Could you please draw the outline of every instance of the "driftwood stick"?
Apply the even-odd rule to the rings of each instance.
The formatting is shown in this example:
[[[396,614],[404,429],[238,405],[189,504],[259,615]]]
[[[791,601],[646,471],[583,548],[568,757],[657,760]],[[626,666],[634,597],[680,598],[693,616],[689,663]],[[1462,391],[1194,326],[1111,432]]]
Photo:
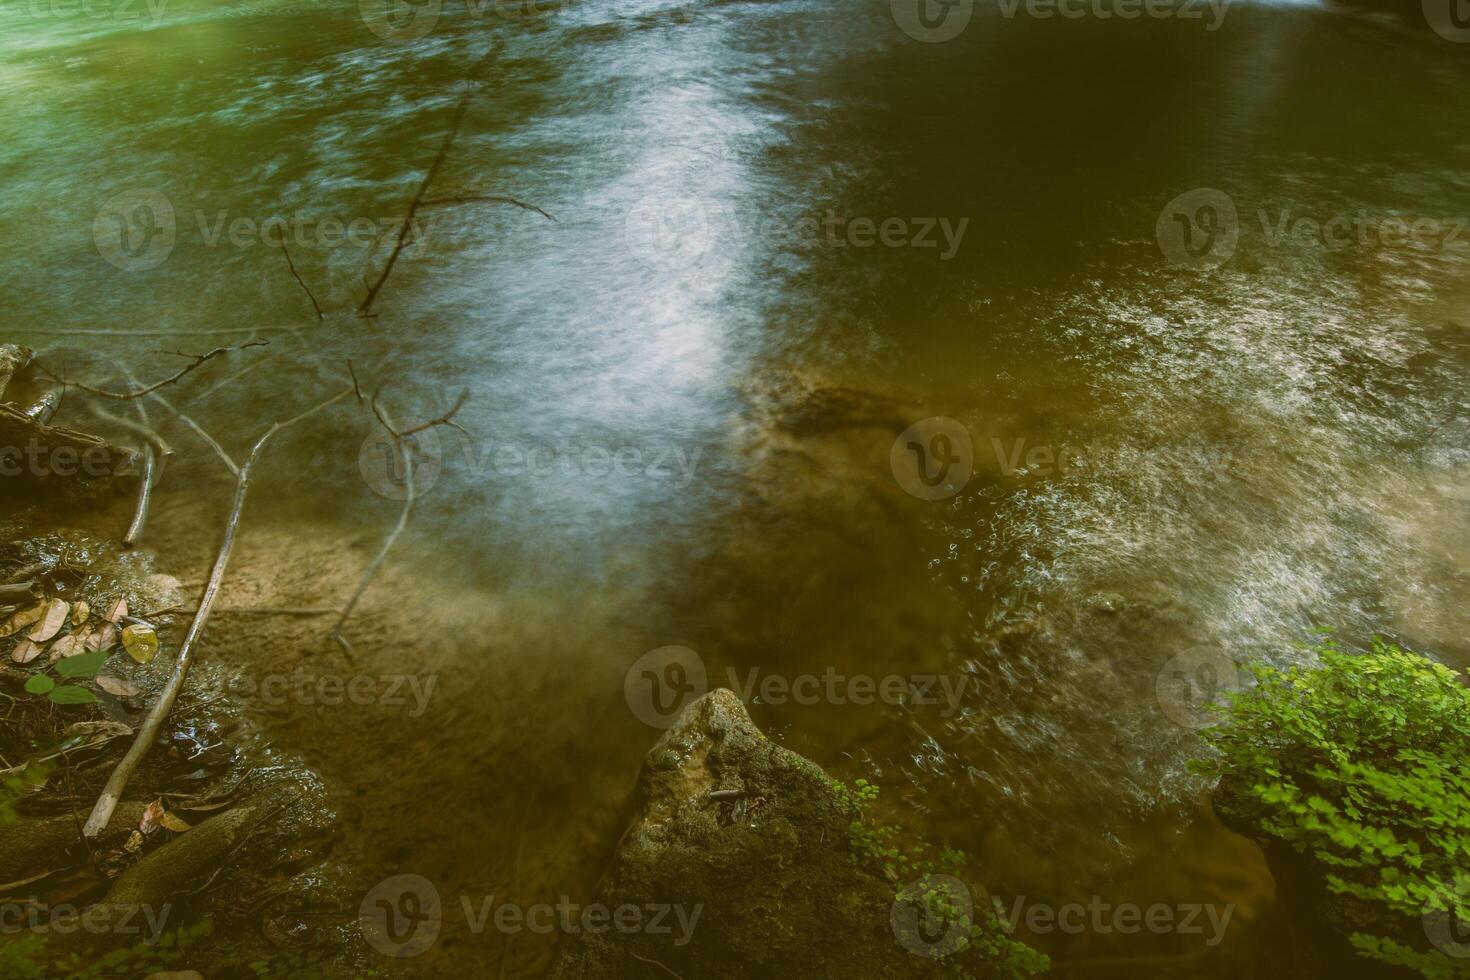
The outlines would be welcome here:
[[[161,473],[155,474],[156,468],[161,467],[166,459],[167,448],[165,443],[165,456],[159,460],[155,455],[153,440],[144,446],[144,461],[133,519],[123,541],[124,545],[130,547],[135,545],[141,537],[148,514],[151,497],[151,491],[155,481]],[[151,434],[150,421],[144,400],[138,398],[133,404],[139,418],[137,429]],[[129,371],[128,377],[136,386],[136,381]],[[157,443],[163,443],[162,438],[154,435]]]
[[[92,411],[99,418],[144,437],[153,446],[160,464],[173,454],[172,448],[160,434],[145,424],[128,419],[110,412],[97,405],[92,405]]]
[[[153,448],[150,444],[145,444],[143,467],[140,477],[137,498],[133,517],[122,543],[129,548],[136,545],[141,536],[148,514],[155,467],[155,456]]]
[[[160,381],[142,388],[125,392],[114,392],[76,382],[70,382],[41,365],[39,361],[35,362],[37,370],[56,381],[73,388],[106,398],[122,401],[132,400],[149,394],[175,383],[204,364],[215,358],[232,352],[249,348],[269,345],[269,340],[255,339],[234,347],[217,347],[200,354],[178,354],[191,359],[190,363],[174,374]]]
[[[267,443],[278,433],[352,394],[352,388],[347,388],[295,417],[272,425],[254,444],[243,465],[236,466],[212,438],[211,444],[231,466],[236,476],[236,490],[220,547],[198,608],[180,648],[174,670],[141,725],[127,753],[112,772],[83,828],[85,837],[93,838],[106,827],[130,779],[158,735],[183,685],[194,658],[197,645],[222,584],[234,546],[254,467]]]
[[[371,582],[384,564],[390,551],[406,527],[416,498],[416,492],[413,480],[413,462],[409,440],[413,435],[439,425],[449,426],[464,431],[453,419],[469,398],[468,390],[464,391],[450,410],[432,421],[405,431],[399,431],[390,415],[379,403],[380,387],[371,400],[371,411],[393,440],[404,472],[406,496],[397,521],[387,536],[334,625],[331,636],[350,657],[350,646],[342,635],[342,630]],[[354,390],[360,393],[354,373]]]
[[[415,217],[429,188],[435,179],[460,131],[474,91],[470,91],[463,96],[457,105],[448,131],[437,153],[409,204],[405,217],[399,229],[395,244],[376,280],[369,288],[358,310],[359,315],[368,316],[379,293],[388,280],[401,253],[408,244]]]
[[[34,402],[22,409],[23,414],[40,425],[48,424],[60,407],[64,396],[64,388],[57,387],[49,389],[37,397]]]
[[[368,282],[368,273],[363,269],[363,284],[369,291],[356,311],[359,316],[373,316],[372,308],[401,254],[411,244],[409,236],[413,234],[413,222],[429,190],[459,136],[460,129],[465,123],[465,113],[469,111],[469,102],[479,88],[477,84],[469,88],[454,109],[454,118],[450,120],[450,128],[444,135],[444,141],[415,193],[398,231],[398,236],[375,282]],[[500,56],[500,50],[505,46],[497,39],[468,72],[471,77],[478,75],[480,68]]]
[[[0,585],[0,602],[7,603],[18,603],[28,601],[35,583],[31,581],[24,581],[20,583]]]
[[[181,421],[205,441],[230,471],[238,477],[239,473],[239,467],[229,455],[211,435],[189,416],[184,414],[170,403],[155,393],[152,398],[171,412]]]
[[[302,278],[294,265],[283,239],[281,247],[291,273],[308,297],[318,318],[322,319],[325,315],[318,303],[311,289]]]
[[[48,565],[44,562],[37,562],[32,564],[25,566],[12,572],[8,582],[13,583],[29,579],[48,570]]]
[[[553,222],[557,220],[554,216],[537,206],[525,203],[513,197],[496,195],[482,195],[478,194],[420,201],[421,207],[434,207],[481,203],[504,204],[515,206],[524,210],[536,213]]]

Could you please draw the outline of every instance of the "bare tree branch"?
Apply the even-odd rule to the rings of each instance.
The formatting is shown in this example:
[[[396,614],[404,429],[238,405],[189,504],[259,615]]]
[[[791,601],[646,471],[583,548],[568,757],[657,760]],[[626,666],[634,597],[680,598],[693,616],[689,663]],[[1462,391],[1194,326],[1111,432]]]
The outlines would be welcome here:
[[[93,838],[107,826],[129,780],[155,740],[183,685],[193,661],[198,642],[220,589],[233,549],[250,483],[253,469],[266,445],[276,434],[352,394],[352,389],[347,388],[293,418],[272,424],[255,442],[243,466],[232,467],[237,479],[234,499],[221,544],[197,611],[180,648],[174,670],[139,728],[128,751],[112,772],[83,828],[85,837]],[[226,461],[230,459],[211,438],[210,442]]]
[[[551,221],[556,222],[556,218],[541,208],[507,196],[483,195],[470,195],[421,201],[421,207],[433,207],[477,203],[491,203],[512,205],[521,209],[539,214]]]
[[[254,339],[235,347],[217,347],[201,354],[183,354],[179,352],[163,352],[191,358],[191,363],[173,375],[149,386],[127,392],[114,392],[76,382],[70,382],[36,362],[36,366],[42,373],[66,386],[110,399],[124,401],[138,398],[175,383],[210,360],[238,350],[268,345],[270,341],[262,339]]]
[[[291,273],[308,297],[319,319],[325,318],[323,312],[310,288],[302,278],[295,267],[283,238],[281,247]]]
[[[452,420],[469,398],[469,390],[465,390],[450,410],[435,420],[405,431],[399,431],[389,413],[378,403],[382,388],[381,383],[371,399],[371,409],[378,422],[393,439],[404,474],[406,496],[396,524],[385,538],[377,554],[360,581],[333,628],[331,636],[350,658],[352,654],[350,645],[342,634],[342,630],[371,582],[380,570],[396,541],[406,527],[416,498],[416,492],[413,480],[413,462],[409,440],[414,435],[436,426],[445,425],[466,431]]]

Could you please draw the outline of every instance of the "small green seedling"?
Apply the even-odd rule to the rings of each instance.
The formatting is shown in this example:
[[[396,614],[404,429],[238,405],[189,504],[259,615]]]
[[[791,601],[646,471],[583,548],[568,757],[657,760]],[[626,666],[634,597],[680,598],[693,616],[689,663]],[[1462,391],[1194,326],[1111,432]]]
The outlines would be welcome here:
[[[53,703],[59,705],[79,705],[96,703],[97,699],[91,690],[78,683],[67,683],[67,681],[80,681],[94,677],[109,657],[109,651],[97,651],[60,660],[53,667],[60,682],[45,673],[36,674],[26,681],[24,689],[33,695],[44,696]]]

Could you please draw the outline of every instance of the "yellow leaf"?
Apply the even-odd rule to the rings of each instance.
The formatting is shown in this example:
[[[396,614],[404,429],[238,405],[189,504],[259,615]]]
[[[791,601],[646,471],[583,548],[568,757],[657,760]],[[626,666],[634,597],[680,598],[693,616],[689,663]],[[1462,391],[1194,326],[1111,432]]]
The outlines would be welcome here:
[[[122,639],[125,650],[136,662],[146,664],[152,660],[157,652],[159,643],[156,634],[150,627],[139,624],[134,624],[122,629]]]
[[[0,626],[0,637],[10,636],[18,632],[25,627],[34,624],[40,619],[46,608],[46,603],[42,602],[31,608],[15,613]]]
[[[28,635],[31,640],[41,643],[48,641],[58,633],[66,621],[70,606],[66,601],[58,598],[53,598],[46,603],[42,615]]]
[[[83,624],[88,620],[90,613],[90,608],[88,603],[84,601],[80,601],[73,607],[72,614],[73,626],[79,626]]]
[[[177,816],[170,812],[165,812],[160,821],[161,825],[165,828],[171,831],[180,833],[191,829],[191,825]]]

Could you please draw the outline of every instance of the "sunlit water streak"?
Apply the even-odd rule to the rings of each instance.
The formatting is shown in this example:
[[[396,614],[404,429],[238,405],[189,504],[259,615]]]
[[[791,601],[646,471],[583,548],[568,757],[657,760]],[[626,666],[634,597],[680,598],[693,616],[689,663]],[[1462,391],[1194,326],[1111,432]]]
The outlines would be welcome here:
[[[1189,832],[1191,732],[1161,716],[1154,684],[1172,655],[1208,643],[1240,659],[1290,660],[1311,626],[1332,624],[1357,641],[1378,630],[1464,663],[1470,540],[1465,382],[1470,355],[1466,250],[1273,243],[1281,215],[1470,218],[1470,123],[1459,106],[1470,69],[1424,40],[1293,4],[1233,7],[1218,33],[1188,23],[1006,20],[987,7],[962,39],[922,46],[898,33],[883,4],[626,2],[569,4],[511,21],[446,3],[434,32],[410,43],[381,42],[347,4],[170,4],[156,29],[41,17],[5,21],[1,210],[12,233],[4,280],[13,331],[42,345],[46,330],[162,331],[287,325],[253,369],[237,360],[180,399],[236,442],[352,354],[363,365],[387,358],[385,395],[398,417],[428,419],[471,390],[460,420],[474,437],[441,431],[442,469],[419,507],[407,553],[476,606],[527,600],[543,613],[512,641],[478,633],[461,644],[418,641],[419,656],[505,688],[506,704],[541,708],[545,747],[522,756],[494,710],[461,704],[442,724],[467,750],[325,774],[371,784],[382,854],[479,881],[491,872],[393,823],[429,780],[473,796],[500,745],[518,766],[496,776],[558,818],[584,807],[615,832],[615,806],[650,735],[621,704],[621,670],[647,648],[688,642],[723,670],[943,671],[976,682],[963,712],[758,705],[759,721],[847,778],[876,772],[936,832],[969,849],[994,885],[1069,893],[1120,875],[1145,892],[1191,898],[1219,881],[1151,865]],[[331,315],[318,325],[275,248],[222,233],[235,218],[368,218],[380,234],[395,228],[467,85],[481,85],[434,195],[510,194],[555,216],[485,205],[433,209],[383,295],[375,321],[353,317],[364,275],[392,246],[306,242],[292,253]],[[901,494],[886,466],[901,427],[929,414],[962,419],[984,456],[994,440],[1087,449],[1077,471],[1006,477],[992,463],[953,501],[924,505]],[[272,508],[361,531],[392,513],[357,472],[371,420],[343,415],[326,422],[258,492]],[[1165,202],[1197,186],[1224,189],[1240,209],[1241,244],[1215,271],[1170,268],[1153,236]],[[174,250],[156,270],[125,273],[98,256],[92,218],[112,195],[143,186],[165,194],[178,220]],[[919,249],[838,249],[792,228],[828,214],[970,219],[964,246],[949,262]],[[545,829],[545,887],[585,888],[603,853],[584,823]],[[663,474],[588,468],[588,449],[663,459]],[[530,475],[494,461],[503,447],[550,452],[558,465]],[[136,359],[138,342],[71,335],[71,348]],[[834,392],[846,407],[804,422],[808,396]],[[505,834],[523,818],[487,805],[482,829]],[[1205,834],[1200,861],[1223,861],[1228,846]],[[505,47],[476,80],[466,76],[495,41]],[[1096,611],[1098,595],[1120,597],[1123,615]]]

